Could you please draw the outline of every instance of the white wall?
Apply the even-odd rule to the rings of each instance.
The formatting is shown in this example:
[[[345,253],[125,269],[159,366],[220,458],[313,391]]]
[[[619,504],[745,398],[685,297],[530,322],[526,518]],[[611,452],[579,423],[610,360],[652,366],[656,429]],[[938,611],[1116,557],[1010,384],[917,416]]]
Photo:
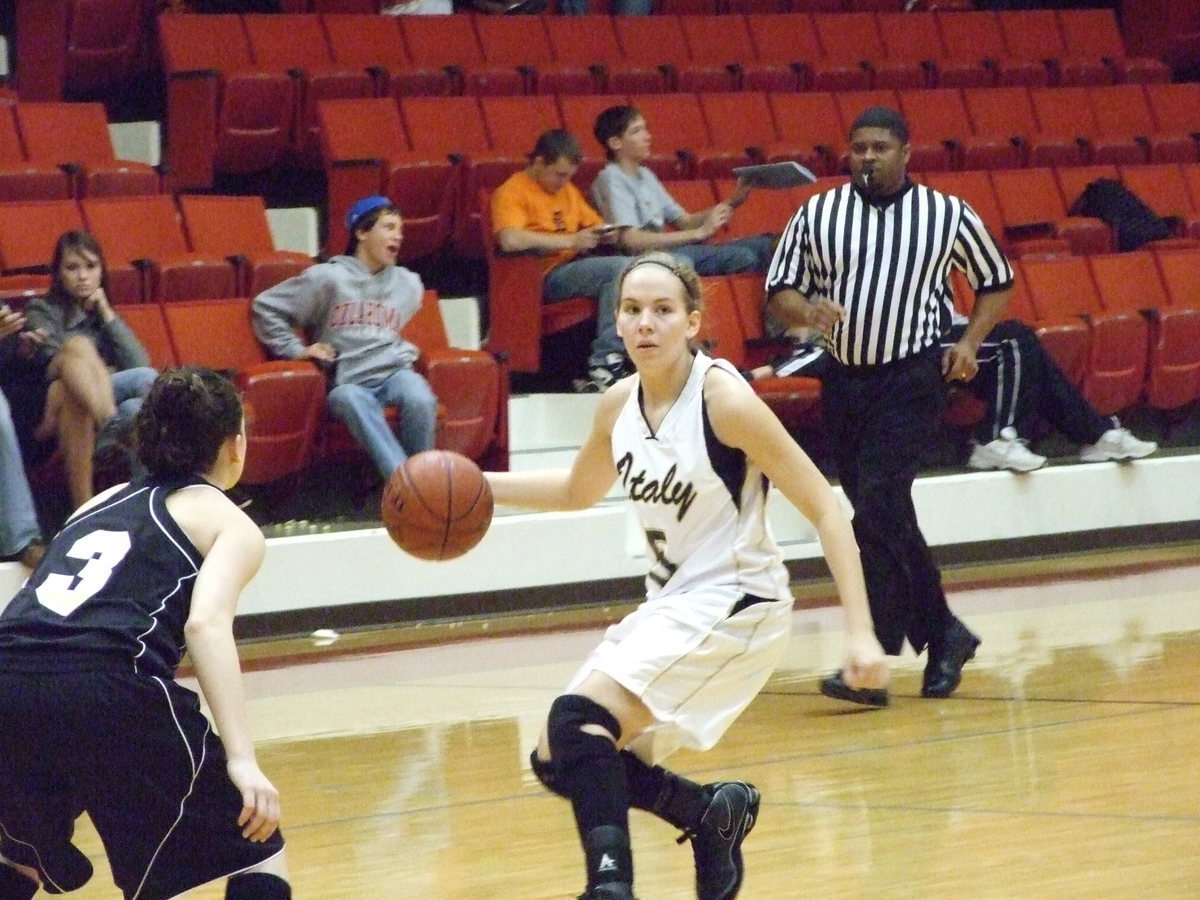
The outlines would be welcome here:
[[[480,546],[460,559],[436,564],[411,558],[393,546],[382,529],[269,539],[264,569],[243,595],[242,613],[274,613],[374,601],[411,599],[638,576],[644,572],[640,537],[627,508],[619,502],[609,502],[582,513],[522,514],[500,511]],[[932,546],[941,546],[1197,520],[1200,516],[1200,455],[1160,455],[1122,466],[1114,463],[1054,465],[1026,475],[966,472],[918,478],[914,494],[923,530]],[[790,560],[812,559],[820,554],[811,526],[776,495],[770,507],[773,530]],[[0,565],[0,600],[6,601],[24,579],[24,569],[12,563]]]

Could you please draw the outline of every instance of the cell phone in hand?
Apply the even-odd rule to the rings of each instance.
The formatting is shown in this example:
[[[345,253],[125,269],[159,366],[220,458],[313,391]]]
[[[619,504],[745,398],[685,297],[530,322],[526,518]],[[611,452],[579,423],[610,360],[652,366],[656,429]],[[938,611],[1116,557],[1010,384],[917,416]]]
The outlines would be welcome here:
[[[612,234],[618,231],[621,225],[605,223],[594,227],[595,233],[602,236]]]

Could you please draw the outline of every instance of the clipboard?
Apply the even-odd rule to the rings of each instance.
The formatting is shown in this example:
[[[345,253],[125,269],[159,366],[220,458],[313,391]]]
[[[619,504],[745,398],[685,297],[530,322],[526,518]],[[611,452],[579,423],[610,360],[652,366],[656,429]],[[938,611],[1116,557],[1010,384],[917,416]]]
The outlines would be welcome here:
[[[781,162],[739,167],[732,169],[734,175],[745,180],[755,188],[783,189],[813,183],[818,179],[811,170],[793,161]]]

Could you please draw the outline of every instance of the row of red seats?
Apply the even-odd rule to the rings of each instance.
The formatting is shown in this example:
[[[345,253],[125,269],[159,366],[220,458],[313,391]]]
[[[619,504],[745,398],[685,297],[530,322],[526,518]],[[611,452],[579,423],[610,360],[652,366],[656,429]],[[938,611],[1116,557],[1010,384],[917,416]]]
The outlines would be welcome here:
[[[105,250],[111,295],[114,303],[125,304],[254,294],[302,270],[313,262],[306,254],[275,250],[261,196],[171,195],[166,193],[141,196],[89,197],[79,200],[32,201],[0,203],[0,285],[15,293],[43,286],[56,239],[65,231],[83,229],[92,232]]]
[[[1154,409],[1176,410],[1200,399],[1200,248],[1161,248],[1092,256],[1030,255],[1016,261],[1015,292],[1007,313],[1032,325],[1055,360],[1080,386],[1085,396],[1103,415],[1116,414],[1142,403]],[[957,283],[964,307],[970,309],[969,290],[961,279]]]
[[[160,0],[15,0],[17,35],[15,69],[22,93],[29,100],[107,99],[158,67],[154,21],[163,4]],[[661,0],[660,13],[903,11],[906,0],[699,0]],[[282,13],[378,13],[387,0],[280,0]],[[972,9],[972,0],[934,0],[919,7]],[[594,13],[611,13],[609,0],[591,0]],[[557,12],[557,4],[552,2],[546,11]]]
[[[57,199],[155,193],[163,189],[160,171],[144,163],[117,159],[104,106],[98,103],[22,102],[0,97],[0,201],[24,199]]]
[[[325,416],[326,377],[312,362],[272,360],[252,332],[249,297],[223,297],[161,304],[147,303],[117,306],[119,312],[145,346],[156,369],[183,364],[201,365],[233,373],[247,406],[247,462],[241,482],[255,486],[301,475],[314,461],[345,460],[365,461],[365,455],[342,425]],[[435,291],[426,291],[420,312],[405,326],[404,335],[422,349],[418,368],[426,376],[439,399],[436,446],[465,454],[487,468],[507,469],[507,377],[495,358],[484,352],[450,348]]]
[[[974,0],[656,0],[654,14],[674,15],[768,13],[893,12],[940,10],[974,10]],[[375,14],[395,4],[389,0],[280,0],[281,11],[285,13],[334,13]],[[589,9],[591,13],[608,15],[614,12],[611,0],[589,0]],[[549,0],[545,12],[549,14],[561,13],[561,7],[557,0]]]
[[[731,91],[835,91],[899,88],[1074,85],[1169,81],[1170,72],[1160,61],[1127,59],[1111,10],[1010,11],[1006,12],[764,14],[713,16],[436,16],[290,15],[160,16],[159,29],[168,88],[167,143],[171,171],[177,187],[209,187],[216,172],[256,172],[280,162],[319,165],[316,107],[321,99],[377,96],[644,93]]]
[[[409,221],[405,258],[417,259],[450,244],[461,256],[478,257],[483,253],[475,197],[480,187],[493,187],[522,165],[539,132],[561,126],[577,136],[586,155],[575,180],[585,190],[605,160],[591,133],[596,116],[608,105],[633,102],[646,116],[653,138],[653,155],[646,163],[664,179],[728,177],[735,165],[793,159],[824,175],[844,172],[848,130],[855,117],[870,104],[900,107],[913,124],[911,171],[1006,169],[1015,166],[1131,165],[1162,161],[1196,162],[1200,124],[1200,83],[1072,88],[995,88],[898,91],[779,93],[739,92],[626,95],[382,98],[320,101],[317,111],[329,197],[328,252],[339,252],[347,239],[339,220],[355,198],[381,192],[397,202]]]
[[[964,198],[979,214],[1012,256],[1049,252],[1082,255],[1110,253],[1118,247],[1111,227],[1098,219],[1071,214],[1071,208],[1090,182],[1103,178],[1119,181],[1171,225],[1175,236],[1166,240],[1170,245],[1188,247],[1200,244],[1200,163],[1180,164],[1114,165],[959,172],[932,172],[914,176],[938,190]]]

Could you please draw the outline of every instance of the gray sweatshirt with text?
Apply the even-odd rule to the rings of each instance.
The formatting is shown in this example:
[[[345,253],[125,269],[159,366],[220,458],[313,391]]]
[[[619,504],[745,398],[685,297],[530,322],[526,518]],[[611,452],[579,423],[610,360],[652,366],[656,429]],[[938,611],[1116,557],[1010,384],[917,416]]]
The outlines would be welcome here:
[[[419,349],[401,336],[400,330],[419,310],[424,289],[419,276],[400,266],[386,266],[374,275],[354,256],[338,255],[260,293],[252,302],[253,329],[258,337],[278,358],[300,359],[307,343],[326,342],[337,351],[334,382],[375,386],[398,368],[411,367],[419,355]],[[307,342],[297,334],[297,329],[307,337]]]

